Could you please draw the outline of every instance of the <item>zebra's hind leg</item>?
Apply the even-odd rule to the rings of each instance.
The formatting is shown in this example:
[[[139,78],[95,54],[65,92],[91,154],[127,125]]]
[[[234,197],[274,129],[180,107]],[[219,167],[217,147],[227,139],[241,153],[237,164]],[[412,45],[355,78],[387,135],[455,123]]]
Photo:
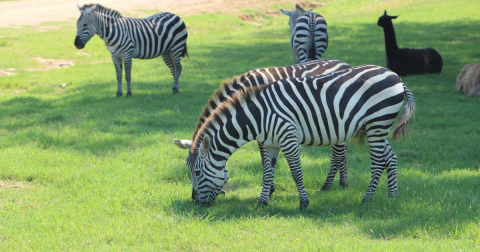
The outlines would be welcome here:
[[[381,176],[385,167],[385,160],[384,156],[385,146],[385,138],[388,132],[384,133],[377,133],[375,136],[375,132],[372,132],[372,136],[369,136],[369,132],[367,130],[367,135],[369,144],[371,161],[371,181],[369,185],[365,196],[361,203],[371,201],[376,190]]]
[[[127,97],[131,97],[132,96],[131,85],[131,77],[132,61],[132,57],[130,56],[126,56],[123,61],[124,61],[125,72],[125,76],[127,84]]]
[[[322,192],[330,189],[334,179],[338,170],[340,170],[340,186],[344,187],[348,187],[347,172],[347,147],[345,143],[343,143],[336,145],[332,146],[331,166],[326,181],[322,188]]]
[[[391,147],[386,139],[385,140],[385,152],[384,150],[385,167],[387,172],[388,180],[388,193],[390,197],[394,197],[398,195],[397,173],[397,157],[391,148]]]
[[[272,146],[267,146],[267,147],[260,143],[258,143],[262,158],[263,170],[263,183],[261,196],[258,205],[268,205],[269,198],[275,190],[273,180],[276,166],[276,162],[277,162],[280,149],[276,146],[270,147]]]
[[[122,95],[122,70],[123,72],[122,65],[122,58],[117,57],[113,55],[112,54],[112,59],[116,70],[117,84],[117,92],[116,96],[119,97],[123,96]]]
[[[178,50],[174,53],[170,49],[169,51],[162,55],[162,57],[164,61],[169,68],[174,79],[174,85],[172,89],[174,94],[178,94],[179,92],[179,78],[181,74],[182,70],[182,67],[180,61],[180,56],[182,55],[182,51]]]
[[[287,161],[291,171],[292,177],[296,184],[299,195],[300,201],[300,210],[303,210],[307,208],[309,204],[309,201],[305,189],[303,181],[303,174],[301,166],[299,151],[298,140],[296,136],[295,132],[292,128],[291,132],[293,133],[287,135],[283,140],[281,145],[281,149]]]

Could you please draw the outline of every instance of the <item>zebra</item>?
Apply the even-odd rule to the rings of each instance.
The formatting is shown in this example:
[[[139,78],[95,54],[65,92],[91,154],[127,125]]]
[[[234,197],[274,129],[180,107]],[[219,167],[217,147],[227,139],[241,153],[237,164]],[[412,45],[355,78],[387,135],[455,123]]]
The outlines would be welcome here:
[[[223,102],[242,91],[250,87],[258,87],[285,78],[313,76],[349,68],[352,66],[342,61],[334,59],[321,59],[290,66],[265,68],[255,69],[243,74],[237,76],[232,79],[227,79],[215,92],[209,99],[200,116],[192,137],[194,139],[204,123],[214,110]],[[338,170],[340,171],[340,186],[344,187],[348,187],[346,162],[347,148],[345,142],[332,146],[331,166],[325,183],[321,190],[328,190],[331,186],[334,178]],[[183,139],[182,140],[174,139],[174,143],[181,149],[189,149],[189,153],[186,159],[188,168],[189,166],[191,176],[193,176],[193,161],[195,156],[190,149],[192,141]],[[270,197],[274,190],[273,178],[275,170],[275,165],[272,165],[272,171],[264,171],[263,185],[272,184],[270,188],[263,187],[261,191],[267,191]],[[262,162],[266,162],[264,153],[265,149],[261,142],[257,142],[262,158]],[[194,195],[192,191],[192,199],[194,199]]]
[[[306,208],[309,202],[303,183],[303,176],[299,154],[299,144],[316,146],[342,143],[354,136],[367,136],[371,160],[371,181],[362,202],[371,201],[375,192],[382,173],[385,168],[388,176],[388,192],[390,197],[398,195],[397,176],[397,158],[387,140],[387,136],[404,102],[404,94],[406,98],[406,104],[391,138],[395,140],[406,131],[407,124],[415,109],[414,96],[398,76],[388,69],[373,65],[363,65],[318,76],[284,79],[260,87],[248,88],[217,107],[203,124],[192,143],[191,150],[195,156],[192,183],[196,204],[212,203],[229,179],[226,162],[233,153],[247,142],[255,140],[263,145],[265,162],[264,170],[272,170],[280,149],[285,156],[298,190],[301,210]],[[260,204],[268,204],[269,194],[261,196]]]
[[[306,11],[297,4],[295,11],[289,11],[281,9],[281,12],[290,17],[289,21],[291,36],[290,41],[290,45],[294,59],[296,64],[315,59],[320,59],[323,53],[326,51],[328,44],[327,23],[324,17],[309,10]]]
[[[113,62],[115,66],[117,78],[117,97],[122,96],[122,62],[125,68],[125,76],[127,84],[127,96],[132,96],[131,87],[131,76],[132,58],[147,59],[155,58],[161,55],[164,61],[170,69],[174,79],[173,94],[179,93],[179,78],[181,74],[182,68],[180,61],[180,57],[188,57],[186,44],[188,33],[185,25],[181,18],[174,14],[168,12],[158,13],[143,19],[124,17],[117,11],[111,9],[98,4],[87,4],[78,7],[81,13],[77,23],[77,32],[74,44],[77,49],[83,49],[88,41],[96,34],[105,41],[106,47],[110,51]]]

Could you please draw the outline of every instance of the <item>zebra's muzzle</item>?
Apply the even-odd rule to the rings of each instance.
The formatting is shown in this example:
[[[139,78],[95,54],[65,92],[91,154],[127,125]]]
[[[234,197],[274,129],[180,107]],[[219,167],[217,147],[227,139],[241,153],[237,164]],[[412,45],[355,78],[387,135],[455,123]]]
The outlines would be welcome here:
[[[76,36],[74,43],[74,44],[77,49],[82,49],[86,46],[85,45],[81,40],[80,36]]]

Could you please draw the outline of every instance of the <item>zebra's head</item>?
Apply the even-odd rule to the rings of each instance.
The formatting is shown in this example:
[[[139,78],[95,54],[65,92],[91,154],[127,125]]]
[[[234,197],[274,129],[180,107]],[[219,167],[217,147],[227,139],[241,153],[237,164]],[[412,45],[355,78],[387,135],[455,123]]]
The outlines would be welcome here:
[[[200,169],[195,168],[196,166],[199,155],[199,151],[192,150],[192,141],[183,139],[182,140],[174,139],[174,143],[181,149],[188,149],[189,151],[188,155],[186,159],[186,164],[190,171],[190,176],[192,184],[192,200],[197,203],[201,203],[199,196],[200,194],[198,188],[198,179],[201,174]],[[229,176],[227,168],[223,168],[224,179],[224,185],[227,183]],[[222,187],[220,194],[226,194]],[[204,140],[207,141],[209,140]],[[205,203],[207,202],[202,202]]]
[[[191,177],[193,188],[192,193],[192,197],[197,204],[204,204],[213,202],[219,194],[221,194],[225,185],[228,181],[229,177],[228,171],[224,165],[218,166],[216,161],[213,157],[213,154],[211,150],[211,143],[209,135],[205,135],[202,140],[198,149],[199,150],[194,150],[193,157],[197,157],[192,161],[193,166]],[[218,162],[220,163],[224,164],[224,162]]]
[[[84,7],[78,6],[81,13],[79,18],[77,21],[77,32],[74,44],[77,49],[83,49],[88,41],[97,33],[96,27],[94,24],[94,12],[98,9],[99,5],[98,4],[94,5],[85,5]]]
[[[305,11],[303,8],[298,5],[296,5],[296,7],[294,11],[289,11],[281,9],[280,9],[282,13],[290,17],[289,22],[291,32],[292,31],[295,25],[296,19],[305,13],[310,13],[312,10],[313,9]]]

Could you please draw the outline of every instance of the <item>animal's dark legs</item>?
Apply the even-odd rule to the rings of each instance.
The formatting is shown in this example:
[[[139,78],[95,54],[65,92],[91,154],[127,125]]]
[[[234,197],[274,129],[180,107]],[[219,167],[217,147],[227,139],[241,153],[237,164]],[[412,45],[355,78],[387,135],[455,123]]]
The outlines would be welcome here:
[[[112,54],[112,59],[116,70],[117,84],[117,97],[121,97],[122,95],[122,70],[123,72],[122,65],[122,58],[119,58],[113,55]]]

